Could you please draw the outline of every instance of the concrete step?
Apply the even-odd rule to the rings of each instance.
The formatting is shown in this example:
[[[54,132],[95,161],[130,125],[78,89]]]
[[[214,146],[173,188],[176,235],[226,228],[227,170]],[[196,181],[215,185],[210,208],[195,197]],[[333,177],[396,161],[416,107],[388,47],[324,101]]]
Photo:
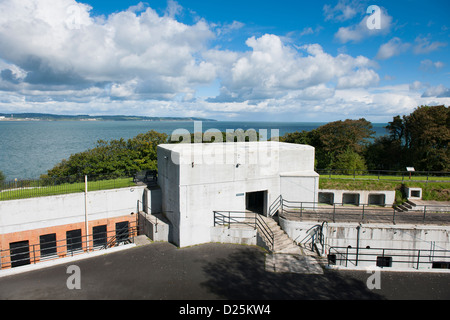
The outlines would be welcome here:
[[[266,255],[265,266],[265,270],[272,272],[288,273],[309,274],[323,274],[323,270],[318,261],[313,257],[287,253],[275,253],[277,254]]]

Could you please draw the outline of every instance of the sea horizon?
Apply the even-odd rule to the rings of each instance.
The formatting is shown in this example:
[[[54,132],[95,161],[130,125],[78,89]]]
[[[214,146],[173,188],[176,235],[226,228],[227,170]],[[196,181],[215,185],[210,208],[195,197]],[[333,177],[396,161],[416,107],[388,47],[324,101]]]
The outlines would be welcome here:
[[[209,130],[217,130],[221,131],[241,129],[245,131],[251,129],[258,131],[267,130],[267,139],[297,131],[309,131],[329,122],[243,121],[202,121],[190,120],[158,121],[136,120],[127,121],[107,120],[90,121],[68,120],[53,121],[49,120],[41,120],[37,121],[0,121],[0,138],[2,145],[0,156],[0,169],[5,175],[7,180],[22,179],[35,179],[49,170],[64,159],[68,159],[70,155],[90,149],[96,146],[97,140],[129,139],[151,130],[170,135],[177,129],[183,129],[192,133]],[[373,129],[376,133],[375,137],[387,134],[385,127],[388,123],[372,123]]]

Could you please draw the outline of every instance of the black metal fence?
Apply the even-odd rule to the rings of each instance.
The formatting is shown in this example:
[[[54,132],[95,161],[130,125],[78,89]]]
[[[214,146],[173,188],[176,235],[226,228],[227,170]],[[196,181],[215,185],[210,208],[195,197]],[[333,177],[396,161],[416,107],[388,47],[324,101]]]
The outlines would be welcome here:
[[[340,247],[334,246],[329,249],[328,257],[328,265],[335,265],[347,267],[360,267],[375,266],[385,268],[387,267],[425,269],[433,268],[434,269],[450,269],[450,250],[424,249],[407,249],[385,248],[357,247],[348,246],[346,247]]]
[[[85,180],[85,176],[77,176],[57,177],[46,177],[38,179],[18,179],[0,182],[0,201],[5,200],[11,200],[38,197],[73,193],[84,192],[86,187]],[[88,191],[105,190],[132,186],[140,183],[150,185],[156,184],[157,179],[157,175],[155,171],[144,171],[132,175],[128,173],[105,174],[99,175],[91,175],[87,176],[87,183]]]
[[[279,200],[278,212],[290,218],[319,221],[346,221],[366,223],[369,222],[409,223],[429,223],[446,224],[450,223],[450,206],[440,205],[424,205],[416,206],[415,211],[399,212],[394,208],[375,205],[362,204],[358,205],[352,205],[341,203],[326,204],[318,202],[311,202],[291,201],[284,199]]]
[[[40,240],[38,244],[29,244],[29,240],[26,240],[10,243],[10,249],[4,249],[0,251],[0,269],[14,268],[20,266],[39,263],[39,262],[53,260],[85,253],[109,248],[133,242],[135,236],[141,233],[140,228],[136,222],[128,222],[128,221],[112,231],[108,231],[104,228],[86,236],[81,234],[81,229],[71,230],[66,233],[67,237],[63,239],[56,239],[56,234],[51,234],[40,236]]]
[[[341,179],[366,180],[389,181],[398,181],[405,182],[409,181],[424,182],[450,182],[450,172],[436,171],[404,171],[382,170],[360,170],[338,169],[316,169],[316,171],[322,178]]]

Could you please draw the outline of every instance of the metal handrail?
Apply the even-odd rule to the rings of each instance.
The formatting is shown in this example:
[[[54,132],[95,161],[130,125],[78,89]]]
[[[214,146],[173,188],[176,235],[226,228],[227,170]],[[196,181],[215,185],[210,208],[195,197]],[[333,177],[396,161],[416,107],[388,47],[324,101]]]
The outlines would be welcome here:
[[[273,251],[274,247],[274,241],[275,239],[273,231],[271,230],[269,226],[259,214],[251,212],[245,211],[213,211],[214,215],[214,226],[221,225],[227,225],[229,230],[232,224],[242,224],[250,226],[259,231],[265,238],[269,242],[269,246]],[[251,216],[249,220],[247,214],[254,213],[254,220]]]
[[[274,250],[275,243],[275,238],[274,233],[269,226],[260,215],[255,213],[255,222],[260,231],[265,237],[269,242],[269,246],[271,250]]]
[[[392,263],[402,263],[414,265],[417,270],[421,264],[432,264],[436,262],[445,262],[450,264],[450,250],[422,249],[411,249],[389,248],[352,247],[333,246],[329,248],[329,255],[328,264],[331,265],[338,264],[336,262],[345,263],[346,268],[350,262],[351,265],[357,266],[359,262],[377,262],[377,259],[382,258],[392,258]],[[330,255],[334,257],[330,260]],[[333,259],[333,263],[329,262]]]
[[[412,172],[408,171],[380,170],[336,169],[316,169],[315,171],[320,174],[322,178],[341,179],[364,180],[393,181],[404,181],[408,180],[419,182],[436,182],[449,181],[450,172],[436,171],[416,171]],[[435,179],[440,177],[444,179]],[[365,177],[369,176],[373,178]]]
[[[275,215],[275,214],[278,210],[279,209],[283,206],[283,199],[282,195],[279,195],[273,202],[270,206],[269,209],[268,215],[271,217]]]
[[[336,220],[336,215],[339,211],[348,214],[352,214],[359,215],[359,221],[364,221],[368,216],[373,217],[386,217],[390,209],[392,213],[391,220],[395,225],[399,212],[397,212],[396,207],[387,207],[373,204],[359,204],[359,205],[347,203],[335,203],[331,204],[327,203],[302,201],[294,201],[283,199],[281,208],[281,212],[291,214],[299,214],[302,219],[305,210],[309,214],[331,214],[334,223]],[[432,213],[450,213],[450,206],[442,205],[416,205],[415,208],[422,208],[422,210],[412,210],[408,212],[408,217],[415,217],[414,214],[421,214],[420,218],[421,222],[426,222]],[[333,211],[328,213],[322,209],[329,209]],[[380,215],[381,211],[385,215]],[[445,209],[443,210],[437,210],[439,209]]]

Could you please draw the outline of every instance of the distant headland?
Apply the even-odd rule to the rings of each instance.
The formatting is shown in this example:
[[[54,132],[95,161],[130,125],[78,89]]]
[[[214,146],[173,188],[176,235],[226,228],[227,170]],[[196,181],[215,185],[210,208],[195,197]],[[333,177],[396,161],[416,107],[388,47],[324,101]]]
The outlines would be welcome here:
[[[99,115],[95,116],[87,115],[59,115],[55,114],[33,113],[0,113],[0,121],[217,121],[213,119],[209,119],[194,117],[157,117],[137,116],[115,115]]]

